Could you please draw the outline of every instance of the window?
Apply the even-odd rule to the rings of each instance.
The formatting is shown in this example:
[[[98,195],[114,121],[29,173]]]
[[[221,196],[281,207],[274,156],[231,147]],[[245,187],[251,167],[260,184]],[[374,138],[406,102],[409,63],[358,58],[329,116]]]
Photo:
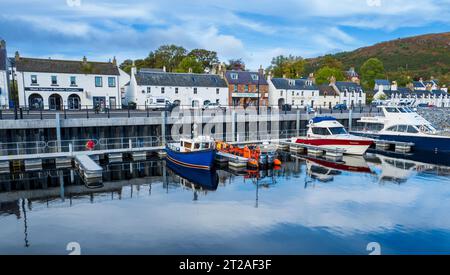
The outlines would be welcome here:
[[[35,75],[31,75],[31,84],[37,84],[37,76]]]
[[[295,94],[294,90],[293,92],[292,90],[292,96],[296,95]]]
[[[197,88],[194,88],[193,92],[194,90],[194,94],[197,94]]]
[[[108,86],[111,87],[116,87],[116,81],[115,77],[108,77]]]
[[[393,131],[393,132],[397,131],[397,125],[393,126],[392,126],[385,130],[389,131]]]
[[[178,86],[176,89],[175,87],[175,94],[178,94],[179,90]]]
[[[283,94],[283,91],[280,91],[280,95],[282,98]]]
[[[409,125],[407,129],[407,132],[410,133],[418,133],[418,131],[414,126],[410,125]]]
[[[406,132],[407,131],[407,127],[409,126],[405,125],[399,125],[397,129],[397,132]]]
[[[237,80],[238,78],[238,74],[236,73],[231,73],[231,77],[233,80]]]
[[[96,76],[95,79],[95,87],[102,87],[103,85],[102,81],[102,77]]]
[[[347,134],[347,130],[346,132],[345,128],[341,127],[332,127],[328,129],[330,130],[330,132],[334,135]]]
[[[245,85],[245,87],[244,91],[247,92],[249,91],[249,86],[247,85]]]
[[[220,104],[220,99],[216,99],[216,103],[219,104]]]
[[[387,112],[392,113],[399,113],[398,109],[393,107],[387,107],[386,110]]]
[[[164,94],[165,92],[165,87],[161,87],[161,94]]]
[[[314,97],[315,96],[315,92],[312,92],[312,96]]]
[[[259,80],[259,76],[255,74],[252,74],[251,76],[254,81],[258,81]]]
[[[71,76],[70,79],[70,85],[72,86],[76,86],[77,85],[76,82],[76,77],[75,76]]]
[[[301,96],[304,96],[304,91],[301,91]]]
[[[2,88],[0,86],[0,96],[2,93]]]
[[[216,94],[219,95],[220,93],[220,89],[218,88],[216,88]]]
[[[151,92],[151,87],[147,87],[147,93],[150,94]]]
[[[57,76],[51,76],[51,85],[58,85],[57,80]]]
[[[295,80],[289,80],[289,86],[295,86]]]
[[[234,87],[234,92],[238,92],[238,85],[235,84]]]
[[[327,128],[320,128],[314,127],[312,130],[314,134],[319,135],[330,135],[330,133]]]

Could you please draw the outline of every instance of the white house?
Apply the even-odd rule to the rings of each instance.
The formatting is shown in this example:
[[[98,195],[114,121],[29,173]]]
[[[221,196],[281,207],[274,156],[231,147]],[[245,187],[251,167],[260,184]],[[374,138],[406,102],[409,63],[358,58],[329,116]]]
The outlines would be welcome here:
[[[348,106],[352,106],[357,107],[366,105],[366,94],[362,87],[359,84],[352,82],[337,81],[331,80],[330,86],[334,88],[339,94],[340,103]]]
[[[4,40],[1,40],[0,43],[0,109],[5,109],[9,107],[9,83],[8,62],[6,47],[6,44]]]
[[[212,74],[176,73],[165,72],[165,70],[143,69],[138,71],[133,67],[131,73],[131,78],[128,90],[127,97],[127,102],[134,102],[137,106],[137,108],[142,109],[151,104],[151,99],[156,98],[164,98],[183,107],[202,107],[209,103],[217,103],[224,106],[228,105],[228,87],[226,81],[218,75]]]
[[[319,96],[319,88],[313,84],[311,80],[305,79],[298,79],[276,78],[270,78],[270,76],[268,80],[269,86],[269,106],[273,107],[278,108],[286,104],[290,105],[294,107],[302,108],[306,106],[314,107],[320,104]]]
[[[20,57],[17,51],[14,59],[15,67],[15,73],[18,89],[19,105],[31,109],[41,108],[54,110],[92,108],[96,106],[112,108],[121,108],[121,94],[120,87],[123,86],[119,70],[117,66],[115,58],[110,62],[97,62],[87,61],[85,56],[82,61],[27,58]]]

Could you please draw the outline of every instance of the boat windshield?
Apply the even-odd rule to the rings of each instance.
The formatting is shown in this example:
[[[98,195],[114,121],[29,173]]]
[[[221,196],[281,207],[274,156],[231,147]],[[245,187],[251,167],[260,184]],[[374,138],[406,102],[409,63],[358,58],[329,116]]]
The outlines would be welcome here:
[[[399,110],[397,108],[393,107],[386,107],[386,111],[389,113],[399,113]]]
[[[344,127],[330,127],[329,130],[330,131],[332,135],[336,135],[347,134],[347,132]]]
[[[398,108],[401,113],[407,113],[407,110],[404,108]]]
[[[436,132],[436,128],[435,130],[432,126],[426,125],[420,125],[416,126],[421,132],[426,133],[434,133]]]

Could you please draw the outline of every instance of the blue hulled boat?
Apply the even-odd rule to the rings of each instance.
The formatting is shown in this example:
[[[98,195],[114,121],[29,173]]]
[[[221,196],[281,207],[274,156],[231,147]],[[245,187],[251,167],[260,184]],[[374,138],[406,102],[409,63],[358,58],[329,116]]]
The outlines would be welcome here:
[[[366,117],[362,118],[357,122],[363,124],[363,129],[359,131],[352,131],[351,134],[382,140],[414,143],[413,150],[419,152],[450,153],[450,135],[445,132],[437,130],[432,124],[409,107],[395,106],[380,106],[384,116]]]
[[[181,139],[180,142],[168,144],[166,147],[167,159],[168,160],[180,166],[187,168],[205,170],[211,170],[213,167],[216,152],[215,147],[215,143],[213,139],[209,137],[202,136],[192,139]]]

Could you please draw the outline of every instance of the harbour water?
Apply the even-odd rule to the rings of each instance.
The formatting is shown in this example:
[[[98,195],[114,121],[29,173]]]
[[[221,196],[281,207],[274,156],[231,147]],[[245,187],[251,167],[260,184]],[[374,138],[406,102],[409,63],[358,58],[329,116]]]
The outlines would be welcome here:
[[[373,242],[379,243],[382,254],[450,254],[450,223],[448,212],[450,208],[450,169],[447,156],[417,156],[405,157],[370,154],[364,157],[344,157],[345,164],[337,165],[320,160],[286,155],[280,156],[283,163],[280,169],[255,172],[242,171],[238,172],[218,168],[212,175],[181,175],[183,171],[174,171],[162,160],[157,159],[140,162],[109,165],[104,167],[103,185],[86,187],[74,171],[70,169],[0,175],[0,254],[68,254],[67,245],[74,242],[79,244],[81,254],[368,254],[367,245]]]

